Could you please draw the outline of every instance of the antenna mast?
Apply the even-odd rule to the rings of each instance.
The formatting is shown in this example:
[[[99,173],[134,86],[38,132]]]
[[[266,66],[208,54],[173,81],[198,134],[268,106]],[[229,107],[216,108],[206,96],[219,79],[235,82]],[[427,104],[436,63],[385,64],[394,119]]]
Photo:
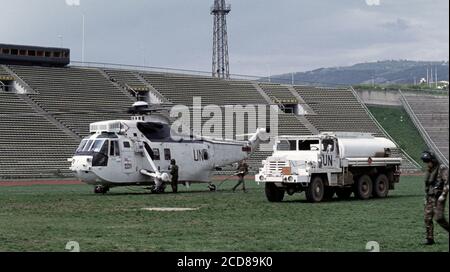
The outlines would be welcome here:
[[[211,8],[211,13],[214,17],[213,42],[213,49],[212,72],[212,76],[215,77],[227,79],[229,78],[229,61],[228,46],[227,27],[226,16],[230,13],[231,9],[231,5],[226,4],[225,0],[214,0],[214,4]]]

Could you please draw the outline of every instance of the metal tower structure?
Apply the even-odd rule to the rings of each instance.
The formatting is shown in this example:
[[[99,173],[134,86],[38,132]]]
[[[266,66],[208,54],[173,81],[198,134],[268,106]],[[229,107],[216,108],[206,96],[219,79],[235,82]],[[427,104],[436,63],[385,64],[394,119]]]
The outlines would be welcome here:
[[[231,9],[231,5],[226,4],[225,0],[214,0],[214,4],[211,8],[211,13],[214,17],[213,42],[213,49],[212,72],[212,76],[215,77],[229,79],[229,61],[228,46],[227,29],[226,16],[230,13]]]

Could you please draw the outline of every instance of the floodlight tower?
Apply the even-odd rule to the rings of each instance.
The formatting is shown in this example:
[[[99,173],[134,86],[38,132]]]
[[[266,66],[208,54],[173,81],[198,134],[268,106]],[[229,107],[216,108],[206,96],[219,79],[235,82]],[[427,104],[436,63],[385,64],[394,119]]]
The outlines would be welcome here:
[[[212,72],[212,76],[215,77],[229,79],[229,63],[228,46],[227,29],[226,16],[230,13],[231,9],[231,5],[226,4],[225,0],[214,0],[214,4],[211,8],[211,13],[214,17],[213,42],[213,49]]]

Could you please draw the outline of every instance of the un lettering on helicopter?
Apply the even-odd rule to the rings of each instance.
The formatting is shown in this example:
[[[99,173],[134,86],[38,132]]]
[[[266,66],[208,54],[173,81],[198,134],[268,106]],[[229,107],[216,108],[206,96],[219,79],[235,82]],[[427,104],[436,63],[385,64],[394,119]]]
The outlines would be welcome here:
[[[92,123],[90,127],[90,135],[82,140],[73,157],[67,160],[71,162],[70,169],[80,181],[90,185],[95,185],[95,193],[106,193],[110,188],[120,186],[145,185],[152,185],[159,187],[171,182],[170,169],[171,160],[175,160],[179,170],[178,183],[187,185],[191,183],[206,183],[211,184],[211,177],[217,168],[227,166],[248,158],[258,147],[262,142],[267,142],[269,129],[259,128],[247,141],[221,140],[205,137],[197,137],[190,135],[179,135],[171,137],[175,134],[172,130],[168,118],[151,110],[148,104],[144,102],[136,102],[130,110],[133,115],[131,120],[115,120]]]

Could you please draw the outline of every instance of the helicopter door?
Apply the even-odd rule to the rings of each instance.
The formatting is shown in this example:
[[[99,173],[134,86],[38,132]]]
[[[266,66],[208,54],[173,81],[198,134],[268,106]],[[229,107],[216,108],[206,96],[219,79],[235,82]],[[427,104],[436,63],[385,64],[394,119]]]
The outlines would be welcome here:
[[[126,140],[122,142],[121,157],[122,155],[122,168],[125,174],[126,173],[132,173],[136,170],[135,169],[134,150],[132,149],[130,141]]]
[[[108,166],[112,169],[120,169],[121,161],[119,145],[119,142],[116,140],[112,140],[110,141],[109,154],[109,158]]]

